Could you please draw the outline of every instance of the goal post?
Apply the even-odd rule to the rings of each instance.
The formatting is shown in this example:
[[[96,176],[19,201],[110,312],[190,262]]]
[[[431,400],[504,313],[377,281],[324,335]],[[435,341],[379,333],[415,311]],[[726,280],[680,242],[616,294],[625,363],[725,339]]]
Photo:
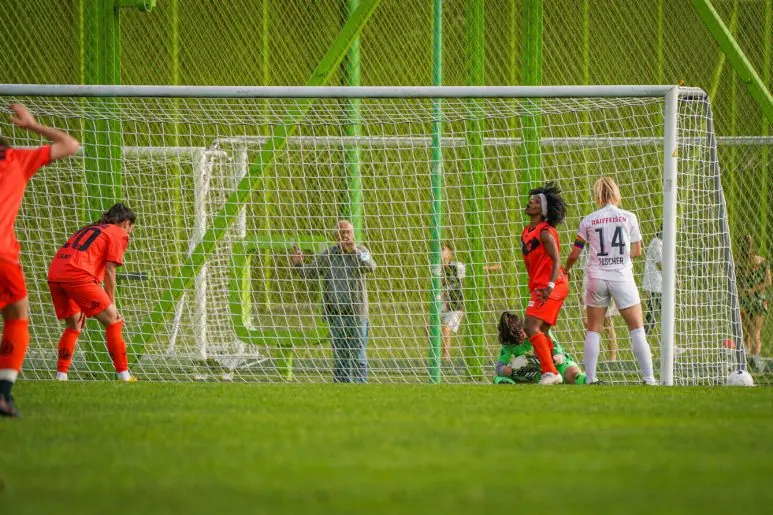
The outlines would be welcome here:
[[[523,193],[536,182],[557,181],[569,206],[566,223],[560,226],[563,260],[581,218],[593,210],[589,188],[593,176],[612,175],[623,190],[623,207],[638,214],[646,246],[663,225],[663,288],[651,342],[664,384],[717,384],[744,359],[733,259],[709,100],[702,90],[664,86],[432,87],[205,87],[0,85],[0,95],[28,104],[34,115],[95,145],[104,140],[97,128],[111,126],[109,143],[120,163],[122,200],[138,211],[138,225],[127,255],[128,270],[146,274],[146,280],[127,282],[119,291],[135,372],[149,380],[234,379],[249,381],[329,381],[335,364],[330,341],[334,334],[321,310],[321,284],[300,277],[287,260],[292,247],[300,247],[309,259],[334,244],[335,222],[357,202],[358,234],[378,266],[366,279],[370,311],[366,352],[372,382],[487,382],[497,355],[496,325],[499,311],[526,307],[520,235],[525,222]],[[60,325],[53,318],[44,281],[46,265],[63,238],[78,227],[71,209],[97,190],[88,183],[100,170],[88,170],[94,149],[85,149],[85,156],[57,163],[53,172],[42,171],[31,183],[18,223],[30,282],[35,338],[26,377],[47,378],[52,374]],[[572,279],[571,292],[553,334],[581,362],[583,335],[580,283]],[[604,344],[598,372],[611,382],[634,383],[638,376],[627,336],[621,336],[617,357]],[[437,265],[441,241],[453,247],[453,260],[469,272],[459,279],[462,297],[455,309],[446,296],[446,267]],[[40,140],[0,122],[13,145],[40,145]],[[109,370],[105,355],[85,357],[90,369]],[[351,181],[348,156],[358,153],[357,181]],[[352,131],[350,99],[358,99],[357,131]],[[460,311],[461,322],[451,323],[450,311]],[[634,271],[640,285],[643,266],[638,262]],[[450,361],[440,354],[450,341]],[[733,352],[722,344],[733,340]]]
[[[664,160],[663,171],[663,228],[662,233],[663,245],[662,268],[661,372],[661,383],[669,386],[673,384],[675,315],[676,245],[678,178],[678,102],[679,88],[673,88],[665,94],[663,153]]]

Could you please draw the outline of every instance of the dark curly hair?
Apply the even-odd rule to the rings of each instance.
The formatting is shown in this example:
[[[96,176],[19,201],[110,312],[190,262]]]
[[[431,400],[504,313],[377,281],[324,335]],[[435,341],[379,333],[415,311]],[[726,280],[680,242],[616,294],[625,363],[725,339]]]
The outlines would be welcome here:
[[[523,319],[518,315],[509,311],[504,311],[501,315],[498,326],[499,340],[502,345],[517,345],[523,342],[522,334],[523,330]]]
[[[548,212],[545,218],[548,224],[554,227],[561,223],[564,219],[566,215],[566,204],[561,194],[561,190],[555,182],[548,182],[542,187],[533,189],[529,192],[529,196],[541,194],[545,195],[547,202]]]
[[[129,207],[122,203],[116,203],[105,212],[101,216],[99,220],[93,225],[118,224],[128,220],[133,224],[136,222],[136,215]]]

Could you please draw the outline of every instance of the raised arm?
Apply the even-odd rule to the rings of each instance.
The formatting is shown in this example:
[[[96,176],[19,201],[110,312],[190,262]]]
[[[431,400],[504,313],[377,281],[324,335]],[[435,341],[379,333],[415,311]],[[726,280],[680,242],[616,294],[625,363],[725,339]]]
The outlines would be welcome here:
[[[50,153],[50,161],[52,162],[62,158],[70,156],[76,153],[80,147],[80,143],[76,139],[65,132],[39,124],[31,113],[21,104],[12,104],[8,107],[13,113],[11,120],[14,124],[29,131],[39,134],[52,142]]]
[[[363,246],[359,246],[357,250],[357,255],[360,263],[360,267],[366,271],[371,272],[375,271],[377,266],[370,252],[367,248]]]
[[[318,278],[318,273],[317,258],[308,263],[304,261],[305,257],[301,249],[297,247],[293,247],[289,256],[289,261],[293,266],[294,270],[306,279],[314,279]]]

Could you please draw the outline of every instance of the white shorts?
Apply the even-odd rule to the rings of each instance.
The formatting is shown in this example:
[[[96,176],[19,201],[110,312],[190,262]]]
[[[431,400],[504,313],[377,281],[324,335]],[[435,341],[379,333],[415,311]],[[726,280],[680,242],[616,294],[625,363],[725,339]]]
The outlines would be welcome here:
[[[463,311],[452,311],[448,312],[441,312],[441,320],[442,326],[451,328],[453,333],[457,333],[459,329],[464,313]]]
[[[612,299],[619,309],[625,309],[641,303],[638,289],[634,281],[612,281],[590,278],[587,283],[585,294],[585,305],[591,307],[609,307]]]

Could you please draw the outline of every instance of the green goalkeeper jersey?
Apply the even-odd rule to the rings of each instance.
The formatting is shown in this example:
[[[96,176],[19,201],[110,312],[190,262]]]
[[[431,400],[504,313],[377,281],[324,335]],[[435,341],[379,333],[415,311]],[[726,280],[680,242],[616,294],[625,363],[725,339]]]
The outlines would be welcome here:
[[[497,362],[504,365],[511,365],[513,368],[513,373],[511,377],[515,382],[530,383],[539,381],[541,377],[541,368],[538,358],[534,355],[533,348],[530,342],[527,340],[522,343],[517,345],[502,345]],[[565,356],[562,364],[556,364],[557,371],[564,377],[566,370],[572,366],[577,366],[576,363],[570,355],[564,351],[560,344],[554,342],[554,355],[561,354]],[[514,357],[515,359],[511,364]]]

